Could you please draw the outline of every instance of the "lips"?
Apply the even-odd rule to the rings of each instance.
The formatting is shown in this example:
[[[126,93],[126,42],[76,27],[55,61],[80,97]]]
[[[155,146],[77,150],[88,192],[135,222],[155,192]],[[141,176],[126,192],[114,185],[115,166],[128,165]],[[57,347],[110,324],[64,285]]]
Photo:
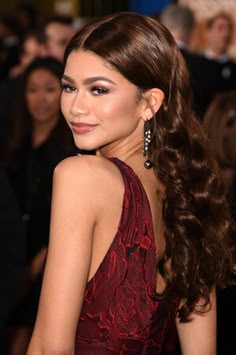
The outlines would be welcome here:
[[[34,107],[33,110],[39,114],[44,114],[49,112],[50,111],[48,107],[46,106],[36,106],[38,107]]]
[[[92,131],[93,130],[94,130],[97,125],[93,124],[89,124],[81,122],[79,123],[71,122],[71,126],[74,133],[81,134],[87,133]]]

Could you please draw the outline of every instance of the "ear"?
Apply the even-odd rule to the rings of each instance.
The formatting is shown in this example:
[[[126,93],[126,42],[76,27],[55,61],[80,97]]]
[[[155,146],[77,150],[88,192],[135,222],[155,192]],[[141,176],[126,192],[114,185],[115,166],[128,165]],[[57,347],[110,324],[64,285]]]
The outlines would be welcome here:
[[[164,100],[164,95],[163,91],[158,88],[154,88],[149,90],[143,94],[143,98],[144,102],[143,111],[142,117],[143,117],[146,119],[151,119],[156,112],[158,111],[162,104]]]

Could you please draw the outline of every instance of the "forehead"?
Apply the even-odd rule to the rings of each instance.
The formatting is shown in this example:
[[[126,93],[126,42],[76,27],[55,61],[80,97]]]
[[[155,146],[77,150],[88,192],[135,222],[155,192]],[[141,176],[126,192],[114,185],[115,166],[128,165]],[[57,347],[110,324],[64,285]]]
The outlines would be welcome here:
[[[72,74],[77,75],[84,75],[83,74],[92,76],[99,73],[105,73],[108,75],[113,75],[119,77],[124,77],[109,63],[99,56],[91,52],[82,50],[73,50],[68,57],[65,68],[65,72],[68,71]]]
[[[60,79],[57,76],[48,69],[46,68],[38,68],[34,70],[29,74],[27,82],[32,81],[38,82],[47,80],[48,81],[58,81],[59,83]]]
[[[114,67],[108,62],[99,56],[90,51],[86,51],[79,49],[81,50],[75,50],[71,52],[67,59],[64,72],[64,75],[70,77],[74,81],[79,84],[85,80],[90,78],[97,78],[102,77],[113,83],[117,88],[121,88],[130,90],[130,92],[137,91],[137,87],[132,83],[124,76]]]

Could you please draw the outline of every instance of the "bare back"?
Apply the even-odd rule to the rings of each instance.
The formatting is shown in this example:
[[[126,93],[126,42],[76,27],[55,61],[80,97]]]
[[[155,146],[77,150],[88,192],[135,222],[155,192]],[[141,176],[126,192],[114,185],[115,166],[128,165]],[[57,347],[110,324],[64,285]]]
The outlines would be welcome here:
[[[104,159],[103,163],[108,172],[107,180],[104,183],[104,194],[103,205],[104,209],[101,217],[94,230],[93,249],[90,272],[89,275],[89,281],[93,276],[104,258],[113,240],[118,228],[121,216],[124,193],[124,182],[120,172],[112,162]],[[164,240],[163,233],[162,212],[161,189],[153,170],[148,170],[144,168],[138,170],[136,173],[146,193],[149,203],[152,215],[154,238],[157,250],[157,262],[163,254],[165,245]]]

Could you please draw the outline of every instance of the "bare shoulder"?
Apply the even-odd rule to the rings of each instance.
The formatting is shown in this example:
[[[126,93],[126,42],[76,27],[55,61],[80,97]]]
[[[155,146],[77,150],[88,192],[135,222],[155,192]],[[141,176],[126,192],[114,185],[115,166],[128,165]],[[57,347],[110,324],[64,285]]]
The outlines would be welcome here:
[[[82,176],[87,174],[89,171],[94,170],[98,165],[99,167],[98,160],[100,160],[97,156],[83,155],[81,156],[75,156],[67,158],[63,160],[56,166],[55,171],[56,174],[69,174],[75,175],[73,174],[78,174]]]
[[[120,175],[115,165],[108,159],[101,157],[90,155],[84,155],[82,156],[75,156],[67,158],[62,161],[56,166],[54,174],[58,175],[63,175],[65,174],[68,178],[71,174],[71,178],[75,178],[79,177],[81,178],[85,177],[92,180],[100,177],[104,178],[108,178],[112,176],[115,177]]]
[[[88,155],[83,156],[78,156],[70,157],[66,159],[59,163],[55,169],[54,174],[54,180],[64,182],[67,186],[73,188],[75,192],[78,188],[81,194],[81,188],[85,188],[88,194],[93,194],[95,193],[100,194],[104,192],[108,192],[110,188],[112,190],[123,186],[122,178],[120,173],[115,165],[109,160],[105,158],[96,156]]]

